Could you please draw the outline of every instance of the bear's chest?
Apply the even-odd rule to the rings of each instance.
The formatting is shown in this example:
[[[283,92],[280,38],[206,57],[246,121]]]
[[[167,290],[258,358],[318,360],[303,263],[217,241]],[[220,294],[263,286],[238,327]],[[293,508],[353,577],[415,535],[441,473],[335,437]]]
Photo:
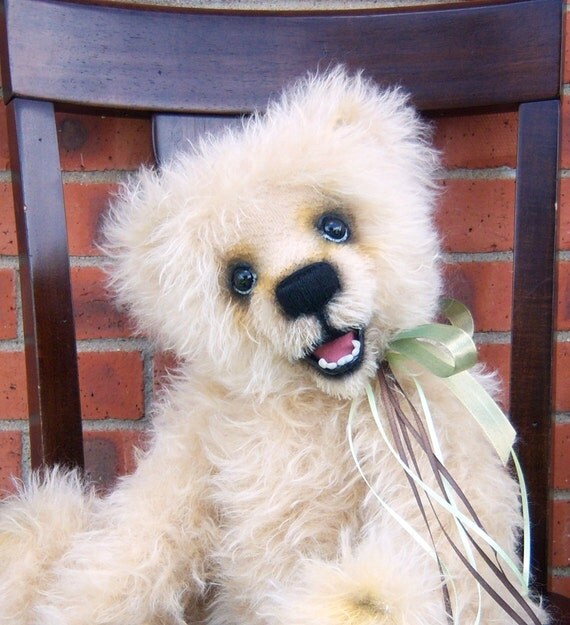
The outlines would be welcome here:
[[[323,412],[318,418],[296,419],[256,418],[249,421],[228,419],[208,442],[207,451],[212,468],[210,495],[212,506],[217,512],[218,532],[214,559],[216,568],[232,575],[249,577],[261,574],[257,569],[258,563],[274,562],[286,576],[300,558],[336,559],[343,535],[350,534],[353,541],[359,542],[365,529],[385,522],[386,512],[361,475],[355,463],[347,433],[348,410],[334,414]],[[380,497],[419,530],[424,529],[421,513],[415,504],[404,471],[388,448],[367,410],[357,410],[352,445],[366,479]],[[418,458],[422,472],[431,483],[426,458]]]
[[[344,425],[338,420],[323,420],[310,424],[284,425],[274,421],[254,426],[233,424],[208,444],[208,452],[213,468],[210,495],[219,517],[218,559],[224,560],[228,566],[236,561],[253,563],[260,558],[274,557],[282,561],[291,555],[333,554],[338,548],[339,535],[344,527],[354,527],[360,523],[361,506],[366,488],[359,476],[350,452]]]

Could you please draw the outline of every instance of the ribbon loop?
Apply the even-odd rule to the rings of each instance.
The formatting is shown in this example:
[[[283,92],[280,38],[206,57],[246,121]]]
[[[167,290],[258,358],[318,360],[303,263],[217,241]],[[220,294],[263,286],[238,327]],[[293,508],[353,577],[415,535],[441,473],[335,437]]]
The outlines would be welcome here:
[[[472,316],[464,305],[454,300],[448,299],[443,302],[442,311],[449,320],[451,325],[437,323],[425,324],[398,333],[389,344],[386,356],[387,361],[396,353],[416,362],[439,377],[446,378],[471,368],[477,362],[477,349],[472,337],[474,326]]]
[[[450,322],[454,326],[461,329],[471,337],[474,335],[474,320],[468,308],[462,303],[457,300],[450,298],[443,298],[441,305],[441,311]]]

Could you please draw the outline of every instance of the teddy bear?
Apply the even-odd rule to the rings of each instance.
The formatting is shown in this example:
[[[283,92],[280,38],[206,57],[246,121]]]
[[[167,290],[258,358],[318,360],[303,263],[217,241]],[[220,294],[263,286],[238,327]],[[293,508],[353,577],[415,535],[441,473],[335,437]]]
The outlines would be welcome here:
[[[381,88],[360,74],[339,68],[302,78],[240,128],[204,138],[158,169],[144,168],[121,188],[102,227],[111,283],[119,302],[158,346],[175,354],[179,364],[166,390],[155,402],[149,442],[139,454],[136,470],[105,496],[95,495],[78,474],[58,467],[34,480],[0,507],[0,622],[15,625],[161,625],[203,621],[213,625],[415,625],[542,623],[547,616],[515,573],[522,522],[519,486],[477,420],[437,374],[413,361],[395,375],[385,357],[401,332],[437,321],[443,289],[440,240],[432,219],[438,199],[438,155],[430,143],[430,130],[399,88]],[[492,394],[496,382],[476,367],[469,375]],[[437,433],[437,454],[424,445],[421,433],[429,426]],[[447,496],[426,499],[440,484]]]

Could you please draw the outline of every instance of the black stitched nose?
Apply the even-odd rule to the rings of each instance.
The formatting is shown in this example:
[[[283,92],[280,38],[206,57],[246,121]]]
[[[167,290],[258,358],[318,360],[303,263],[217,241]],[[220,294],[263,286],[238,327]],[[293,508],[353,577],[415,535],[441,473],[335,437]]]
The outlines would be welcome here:
[[[333,266],[326,262],[317,262],[303,267],[283,279],[276,287],[276,296],[279,303],[286,314],[291,317],[296,318],[302,315],[319,314],[340,288],[340,282],[337,274]]]

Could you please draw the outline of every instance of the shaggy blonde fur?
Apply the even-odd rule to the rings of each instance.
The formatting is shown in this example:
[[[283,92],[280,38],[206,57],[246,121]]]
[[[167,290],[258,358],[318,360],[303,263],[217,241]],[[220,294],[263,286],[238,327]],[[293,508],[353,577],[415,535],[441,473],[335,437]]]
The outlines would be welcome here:
[[[375,430],[364,396],[365,383],[373,380],[387,344],[398,330],[433,320],[441,291],[438,238],[431,219],[437,193],[433,180],[438,163],[425,126],[398,90],[382,91],[364,79],[339,69],[303,80],[237,132],[204,140],[192,153],[182,154],[158,172],[145,169],[122,190],[107,219],[105,233],[113,286],[141,329],[180,357],[180,371],[155,408],[153,436],[136,469],[105,498],[94,498],[76,478],[57,471],[2,505],[0,512],[0,622],[12,625],[126,625],[181,624],[193,619],[192,605],[203,601],[208,624],[220,625],[447,625],[439,567],[378,504],[357,472],[347,443],[346,428],[351,401],[357,401],[353,443],[365,473],[379,494],[423,536],[426,529],[404,475]],[[489,532],[514,558],[520,523],[518,489],[475,422],[435,378],[421,373],[448,467],[472,502]],[[275,294],[284,279],[313,262],[333,267],[341,285],[321,314],[286,315]],[[307,358],[324,337],[324,321],[335,330],[360,329],[364,340],[361,365],[336,378],[307,363]],[[457,593],[460,623],[474,622],[477,588],[431,519],[435,538]],[[231,290],[231,274],[236,264],[252,267],[258,278],[250,294],[240,295]],[[328,240],[318,228],[322,214],[342,219],[351,230],[347,241]],[[482,623],[506,625],[512,620],[484,595]],[[453,522],[445,517],[447,531],[457,533]]]

